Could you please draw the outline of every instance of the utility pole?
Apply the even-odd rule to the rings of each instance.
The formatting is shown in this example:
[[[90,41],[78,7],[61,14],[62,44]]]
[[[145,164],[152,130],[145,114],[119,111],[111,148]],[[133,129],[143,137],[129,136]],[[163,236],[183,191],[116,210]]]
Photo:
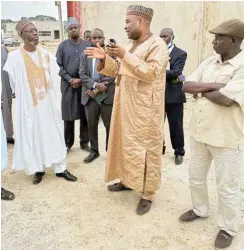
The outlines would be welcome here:
[[[80,25],[80,33],[81,37],[83,36],[82,31],[83,28],[82,25],[81,17],[82,11],[81,12],[82,6],[82,1],[67,1],[67,17],[70,18],[68,17],[73,17],[77,19],[79,21]]]
[[[64,31],[62,18],[62,14],[61,1],[55,1],[55,6],[59,7],[58,8],[58,14],[60,27],[61,39],[61,43],[64,39]]]

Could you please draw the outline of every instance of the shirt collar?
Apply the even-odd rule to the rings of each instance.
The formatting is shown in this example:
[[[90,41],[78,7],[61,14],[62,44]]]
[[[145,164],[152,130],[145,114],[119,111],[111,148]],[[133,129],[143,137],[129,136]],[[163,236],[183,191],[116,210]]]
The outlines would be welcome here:
[[[225,64],[223,63],[228,63],[235,67],[238,67],[239,66],[242,61],[243,63],[244,57],[244,51],[242,50],[241,52],[236,55],[236,56],[231,59],[224,62],[222,62],[222,58],[221,55],[216,55],[216,63]]]
[[[169,51],[169,55],[171,53],[175,46],[173,43],[172,46],[168,49]]]

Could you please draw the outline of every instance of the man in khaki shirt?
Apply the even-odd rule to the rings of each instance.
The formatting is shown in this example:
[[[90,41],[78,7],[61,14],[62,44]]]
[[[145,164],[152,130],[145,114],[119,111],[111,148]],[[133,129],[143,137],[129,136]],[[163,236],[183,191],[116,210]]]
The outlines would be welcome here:
[[[241,201],[240,188],[240,178],[241,170],[244,160],[244,51],[241,51],[241,46],[244,36],[244,23],[236,19],[230,19],[209,32],[216,35],[212,45],[218,55],[209,58],[203,62],[193,74],[189,76],[183,87],[184,92],[196,95],[196,104],[193,111],[190,128],[191,159],[189,169],[189,175],[193,209],[181,215],[180,222],[189,222],[201,217],[208,217],[209,205],[207,186],[207,174],[213,159],[215,165],[216,179],[218,194],[218,202],[219,208],[218,223],[220,230],[215,242],[215,249],[222,249],[231,245],[233,237],[238,233]]]

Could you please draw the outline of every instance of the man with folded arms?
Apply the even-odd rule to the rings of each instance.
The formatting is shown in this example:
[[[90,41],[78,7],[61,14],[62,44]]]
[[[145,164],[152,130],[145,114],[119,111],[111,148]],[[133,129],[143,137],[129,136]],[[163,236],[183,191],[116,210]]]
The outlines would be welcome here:
[[[180,222],[189,222],[209,215],[209,203],[207,185],[207,174],[213,160],[214,162],[216,179],[218,194],[218,225],[220,229],[215,242],[215,249],[223,249],[231,245],[233,237],[238,234],[241,203],[240,187],[241,181],[240,177],[241,171],[244,161],[244,132],[243,128],[244,120],[244,53],[241,49],[241,44],[244,37],[244,23],[236,19],[232,19],[222,23],[217,27],[211,30],[210,33],[214,34],[213,47],[218,55],[209,58],[203,62],[193,74],[189,76],[183,87],[184,92],[198,95],[190,124],[190,135],[191,157],[189,169],[190,186],[193,208],[180,216]]]

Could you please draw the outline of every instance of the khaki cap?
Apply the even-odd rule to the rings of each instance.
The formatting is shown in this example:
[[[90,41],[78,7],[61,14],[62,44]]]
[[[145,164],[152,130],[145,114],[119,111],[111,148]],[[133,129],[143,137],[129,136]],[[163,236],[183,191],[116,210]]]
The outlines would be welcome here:
[[[238,19],[231,19],[229,20],[224,22],[220,24],[220,25],[213,29],[209,31],[210,33],[215,34],[219,34],[229,36],[231,37],[244,38],[244,22]]]

